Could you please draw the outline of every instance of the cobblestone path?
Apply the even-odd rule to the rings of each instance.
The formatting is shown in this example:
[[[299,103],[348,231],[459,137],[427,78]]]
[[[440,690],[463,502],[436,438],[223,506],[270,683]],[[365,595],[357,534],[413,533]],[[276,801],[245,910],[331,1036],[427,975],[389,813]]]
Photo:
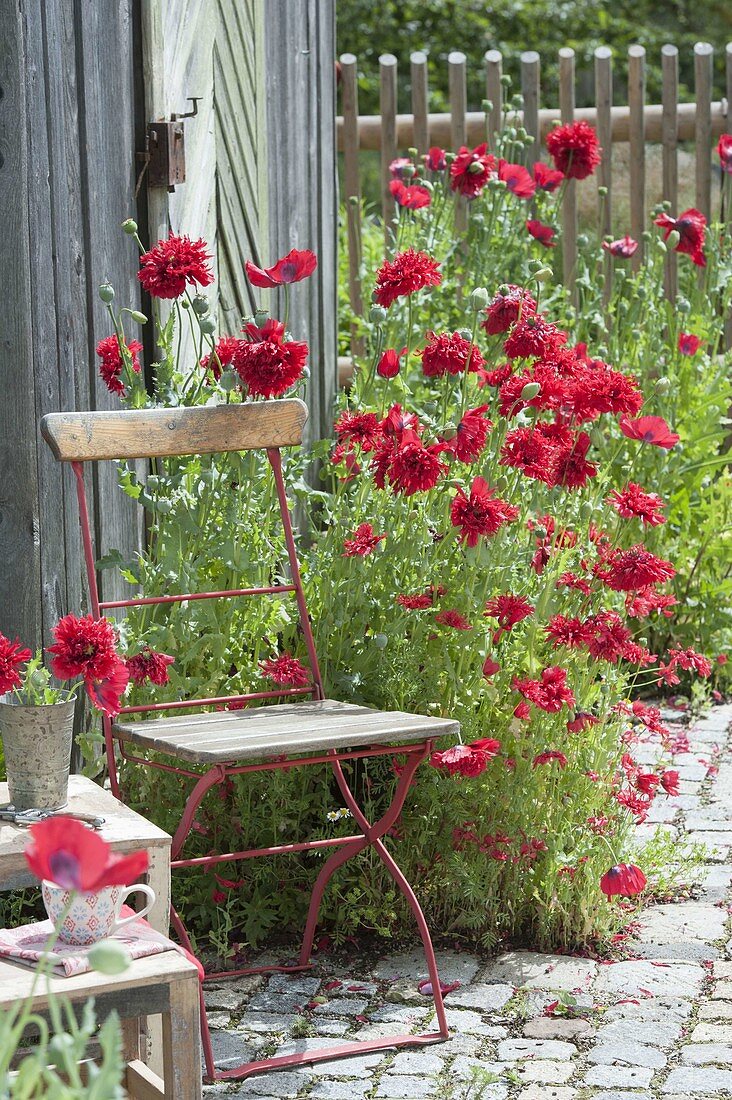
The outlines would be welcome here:
[[[710,850],[702,890],[697,899],[652,907],[644,913],[629,952],[635,959],[606,965],[583,959],[516,951],[489,960],[468,952],[438,952],[442,981],[462,983],[446,1000],[452,1036],[446,1043],[410,1051],[386,1052],[261,1076],[239,1084],[206,1086],[204,1095],[319,1100],[367,1100],[429,1098],[445,1100],[683,1100],[689,1097],[732,1097],[732,933],[729,922],[732,869],[732,755],[728,741],[732,706],[716,707],[689,731],[692,752],[675,758],[681,778],[681,797],[658,801],[650,822],[639,829],[641,843],[659,825],[681,838],[703,842]],[[324,963],[322,973],[231,981],[205,993],[218,1064],[235,1065],[257,1053],[285,1053],[338,1042],[342,1036],[363,1040],[398,1030],[422,1030],[429,1019],[428,1001],[417,993],[417,982],[426,975],[421,953],[414,951],[375,960],[355,957],[348,973]],[[573,993],[578,1004],[590,1009],[585,1019],[542,1015],[559,990]],[[718,772],[708,776],[705,762],[719,746]]]

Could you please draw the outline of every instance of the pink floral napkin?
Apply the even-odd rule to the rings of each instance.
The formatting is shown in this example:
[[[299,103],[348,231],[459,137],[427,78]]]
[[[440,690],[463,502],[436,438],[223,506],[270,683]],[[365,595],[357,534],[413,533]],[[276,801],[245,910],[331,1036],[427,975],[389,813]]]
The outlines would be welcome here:
[[[35,969],[53,930],[52,921],[46,920],[11,929],[0,929],[0,956]],[[152,928],[145,920],[141,919],[116,932],[110,939],[123,945],[134,960],[171,950],[181,950],[176,944]],[[90,947],[66,945],[58,943],[49,957],[53,964],[50,973],[59,976],[72,976],[88,972],[91,968],[88,957]],[[124,905],[120,916],[131,915],[133,911]]]

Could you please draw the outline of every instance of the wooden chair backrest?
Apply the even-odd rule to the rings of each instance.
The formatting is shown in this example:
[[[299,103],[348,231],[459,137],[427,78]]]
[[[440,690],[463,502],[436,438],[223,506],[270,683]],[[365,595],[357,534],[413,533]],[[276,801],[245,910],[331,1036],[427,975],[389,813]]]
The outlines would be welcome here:
[[[307,406],[298,398],[251,403],[139,410],[57,413],[46,414],[41,421],[41,432],[56,458],[65,462],[83,462],[110,459],[135,459],[275,448],[300,444],[308,414]]]

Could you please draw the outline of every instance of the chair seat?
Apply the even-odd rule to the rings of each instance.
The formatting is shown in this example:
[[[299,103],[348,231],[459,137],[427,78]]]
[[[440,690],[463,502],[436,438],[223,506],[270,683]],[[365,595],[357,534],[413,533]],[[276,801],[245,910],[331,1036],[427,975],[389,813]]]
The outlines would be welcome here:
[[[195,763],[237,762],[284,754],[290,756],[339,748],[353,748],[390,743],[414,742],[458,734],[459,723],[452,720],[394,711],[379,711],[356,705],[328,699],[324,700],[182,716],[174,716],[134,722],[120,721],[113,726],[114,734],[124,740]]]

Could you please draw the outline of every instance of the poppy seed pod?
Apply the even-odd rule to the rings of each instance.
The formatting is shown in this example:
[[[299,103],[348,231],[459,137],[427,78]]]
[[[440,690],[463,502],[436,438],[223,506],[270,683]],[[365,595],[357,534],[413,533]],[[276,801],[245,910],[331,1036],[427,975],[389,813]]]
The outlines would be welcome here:
[[[199,326],[202,332],[210,335],[214,333],[216,326],[214,320],[209,317],[204,317],[199,319]]]
[[[239,378],[233,370],[224,370],[219,380],[219,386],[226,392],[231,392],[235,387]]]
[[[200,317],[201,317],[208,313],[210,308],[208,300],[204,295],[195,295],[192,301],[192,306],[195,313]]]
[[[373,305],[369,312],[369,319],[372,324],[381,325],[385,322],[387,315],[386,310],[382,307],[378,305]]]
[[[100,299],[104,302],[108,304],[114,300],[115,294],[113,286],[110,283],[106,282],[99,286],[98,291]]]
[[[269,318],[269,311],[262,309],[256,309],[254,317],[254,324],[260,329],[264,327]]]
[[[122,230],[127,234],[132,236],[138,233],[138,225],[131,217],[121,223]]]

